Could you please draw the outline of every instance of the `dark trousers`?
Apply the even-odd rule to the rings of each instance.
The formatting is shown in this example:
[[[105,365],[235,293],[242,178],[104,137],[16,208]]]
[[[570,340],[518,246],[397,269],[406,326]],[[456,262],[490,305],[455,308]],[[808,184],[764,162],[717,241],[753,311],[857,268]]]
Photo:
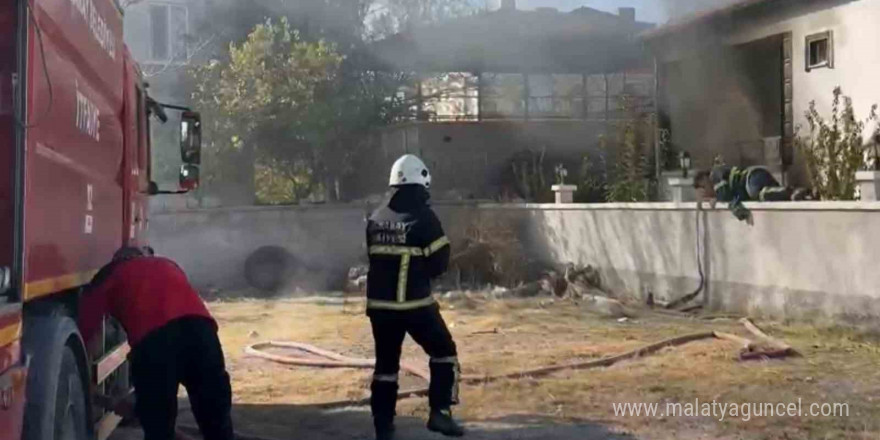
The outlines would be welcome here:
[[[431,357],[430,366],[431,379],[429,394],[429,404],[433,410],[447,410],[458,402],[458,379],[460,375],[456,346],[437,305],[409,311],[397,311],[373,310],[369,312],[375,344],[376,362],[372,386],[371,408],[377,428],[382,428],[391,424],[396,413],[401,350],[405,335],[409,334],[425,351]]]
[[[215,326],[209,319],[194,317],[175,320],[152,332],[134,347],[131,356],[131,371],[136,397],[135,411],[144,431],[145,440],[173,440],[175,436],[175,424],[178,411],[177,398],[179,384],[183,384],[187,391],[194,416],[205,440],[234,440],[231,418],[231,392],[230,379],[225,369],[224,357]]]
[[[788,201],[792,200],[793,190],[790,188],[782,186],[769,171],[763,168],[757,168],[750,171],[747,176],[746,185],[747,192],[751,200],[760,201]]]

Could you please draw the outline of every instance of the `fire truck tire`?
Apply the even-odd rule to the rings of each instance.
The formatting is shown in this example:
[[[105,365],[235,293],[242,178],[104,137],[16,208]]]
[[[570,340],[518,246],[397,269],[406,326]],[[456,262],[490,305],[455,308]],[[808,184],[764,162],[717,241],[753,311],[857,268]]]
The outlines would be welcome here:
[[[91,416],[86,393],[87,373],[85,369],[85,350],[74,321],[68,317],[53,316],[28,319],[24,333],[23,344],[30,361],[27,386],[27,400],[24,421],[23,440],[89,440],[94,429],[90,424]]]
[[[56,392],[55,407],[54,440],[88,440],[89,436],[85,392],[82,379],[79,373],[75,357],[71,349],[66,347],[63,356],[58,385]]]

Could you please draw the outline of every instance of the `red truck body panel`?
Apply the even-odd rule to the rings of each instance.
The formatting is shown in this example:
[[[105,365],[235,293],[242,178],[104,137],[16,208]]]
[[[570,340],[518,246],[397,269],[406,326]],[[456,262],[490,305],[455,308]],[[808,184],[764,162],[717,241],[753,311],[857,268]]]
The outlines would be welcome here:
[[[124,238],[123,215],[127,180],[124,140],[126,57],[122,40],[122,16],[110,0],[37,0],[34,14],[39,30],[31,24],[28,52],[28,121],[33,127],[27,132],[25,166],[24,297],[26,301],[84,284],[112,255]]]
[[[3,168],[0,172],[0,267],[9,267],[13,264],[14,210],[14,176],[12,165],[15,161],[14,149],[15,141],[14,97],[12,85],[12,74],[16,68],[16,34],[12,32],[0,32],[0,162]],[[24,368],[21,368],[21,350],[20,343],[22,324],[21,306],[13,301],[0,299],[0,439],[20,439],[23,419],[24,391]],[[0,5],[0,29],[16,29],[17,18],[15,4],[7,1]]]
[[[123,42],[123,16],[113,0],[1,0],[0,5],[0,268],[15,267],[21,257],[20,273],[14,273],[17,295],[0,295],[0,440],[20,440],[24,411],[26,368],[22,361],[21,335],[24,320],[22,303],[53,297],[85,284],[123,243],[141,243],[146,230],[146,193],[149,181],[149,139],[145,100],[140,72]],[[16,211],[16,151],[22,147],[16,136],[18,124],[26,125],[23,140],[23,180],[20,211]],[[26,86],[23,96],[27,115],[24,121],[16,121],[13,76]],[[19,42],[20,8],[29,3],[25,44]],[[26,56],[22,73],[17,71],[22,50]],[[16,216],[22,217],[23,228],[17,229]],[[16,255],[16,239],[20,240],[20,255]]]
[[[12,75],[16,67],[16,36],[14,32],[0,32],[0,164],[5,164],[0,171],[0,266],[10,267],[12,262],[14,208],[13,191],[13,176],[11,166],[14,162],[14,131],[15,127],[14,112],[14,97],[12,83]],[[15,5],[11,2],[5,2],[0,8],[0,29],[16,29]]]

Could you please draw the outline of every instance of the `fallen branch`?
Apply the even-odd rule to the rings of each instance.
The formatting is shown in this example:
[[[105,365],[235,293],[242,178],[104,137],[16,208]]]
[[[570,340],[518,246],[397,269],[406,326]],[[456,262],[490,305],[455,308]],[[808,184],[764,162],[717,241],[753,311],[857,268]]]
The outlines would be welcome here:
[[[754,324],[749,318],[743,318],[739,320],[750,332],[764,341],[771,346],[773,350],[757,352],[756,353],[747,359],[768,358],[778,358],[790,356],[799,356],[800,354],[789,345],[782,341],[768,335]]]
[[[791,349],[786,350],[780,350],[758,351],[742,352],[739,359],[745,361],[756,360],[777,359],[789,357],[793,353]]]
[[[779,350],[789,350],[794,351],[791,346],[784,342],[768,335],[754,324],[749,318],[743,318],[739,320],[749,331],[763,340],[775,348]]]
[[[727,333],[719,332],[714,332],[716,338],[732,341],[740,344],[745,352],[750,352],[754,350],[755,346],[754,342],[746,338],[731,334]]]

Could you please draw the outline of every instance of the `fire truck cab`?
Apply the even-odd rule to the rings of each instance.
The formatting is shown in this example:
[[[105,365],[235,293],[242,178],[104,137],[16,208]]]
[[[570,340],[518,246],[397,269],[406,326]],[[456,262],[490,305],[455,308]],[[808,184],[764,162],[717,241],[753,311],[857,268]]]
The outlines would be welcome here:
[[[139,69],[122,41],[123,12],[115,0],[3,0],[0,4],[0,440],[71,440],[106,439],[120,421],[118,417],[92,404],[92,394],[117,395],[130,392],[125,359],[129,349],[121,326],[108,320],[100,341],[83,341],[77,326],[77,308],[82,289],[122,245],[146,245],[148,196],[161,192],[151,180],[150,120],[178,120],[181,155],[180,187],[174,193],[185,192],[198,186],[200,157],[201,127],[200,116],[187,108],[160,105],[149,97]]]

